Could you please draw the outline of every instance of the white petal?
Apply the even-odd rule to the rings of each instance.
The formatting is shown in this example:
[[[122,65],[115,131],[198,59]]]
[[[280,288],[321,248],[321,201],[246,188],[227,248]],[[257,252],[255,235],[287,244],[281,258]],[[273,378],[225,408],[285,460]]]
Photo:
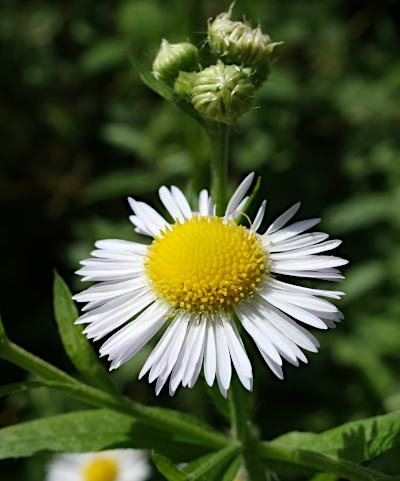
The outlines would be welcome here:
[[[172,186],[171,189],[172,195],[176,203],[180,209],[182,213],[187,219],[191,219],[193,214],[189,204],[185,196],[180,189],[175,186]]]
[[[299,209],[301,204],[302,203],[298,202],[295,204],[282,214],[270,225],[265,234],[271,234],[277,231],[283,227],[297,212]]]
[[[205,332],[206,328],[206,319],[200,319],[196,325],[195,340],[191,351],[190,356],[182,381],[182,386],[188,386],[198,368],[199,363],[201,363],[203,354]]]
[[[276,267],[276,269],[283,270],[287,269],[294,270],[315,270],[324,269],[342,266],[348,263],[348,260],[340,258],[335,256],[313,255],[301,257],[285,260],[272,260],[271,270],[274,271]]]
[[[118,252],[132,252],[133,254],[146,255],[148,246],[141,244],[124,240],[116,239],[106,239],[104,240],[99,240],[95,242],[95,246],[100,249],[105,249]]]
[[[314,278],[322,280],[335,281],[340,281],[344,280],[344,276],[335,270],[333,269],[325,269],[317,271],[301,271],[285,269],[279,269],[275,268],[274,273],[297,277]]]
[[[234,193],[231,198],[227,206],[225,214],[225,218],[229,217],[231,213],[235,211],[245,195],[251,184],[253,180],[254,176],[254,172],[252,172],[243,180]]]
[[[208,191],[205,189],[201,191],[199,195],[199,214],[202,216],[206,216],[209,214],[208,209],[208,201],[209,203],[208,196]]]
[[[214,331],[213,326],[213,322],[211,319],[207,319],[206,340],[205,344],[204,363],[204,373],[206,381],[209,386],[212,386],[215,378],[216,370],[216,349]]]
[[[283,282],[273,278],[269,278],[267,285],[276,288],[287,291],[297,291],[307,293],[313,295],[333,298],[340,299],[340,297],[344,295],[344,292],[338,291],[331,291],[318,289],[308,288]]]
[[[272,244],[267,246],[270,252],[280,252],[289,251],[316,244],[325,240],[328,239],[329,235],[325,233],[313,232],[309,233],[298,235],[284,242],[281,242],[277,244]]]
[[[272,234],[263,234],[263,245],[268,245],[271,241],[273,244],[277,244],[283,241],[291,238],[313,227],[319,223],[321,219],[319,218],[315,218],[297,222],[276,232]]]
[[[259,349],[266,353],[270,359],[274,361],[275,364],[279,365],[283,364],[281,358],[277,350],[265,333],[259,329],[259,326],[254,323],[255,316],[253,312],[244,304],[240,305],[241,306],[236,306],[235,311],[241,323],[250,336],[251,336],[257,345]]]
[[[279,309],[298,320],[314,327],[321,329],[326,329],[325,325],[319,318],[299,307],[293,305],[286,302],[276,300],[274,297],[269,294],[266,294],[263,292],[258,293],[266,300]]]
[[[257,231],[261,225],[262,221],[264,217],[267,201],[265,200],[264,199],[255,217],[253,222],[252,229],[253,231],[257,232]]]
[[[310,309],[319,310],[323,312],[335,312],[338,310],[334,305],[327,301],[310,295],[309,294],[289,292],[285,292],[281,290],[271,289],[271,288],[262,292],[271,295],[274,299],[296,305],[304,309]]]
[[[231,358],[239,378],[245,388],[248,390],[252,390],[252,381],[253,377],[251,364],[248,357],[242,342],[233,319],[224,319],[223,324]]]
[[[182,223],[185,221],[184,217],[176,203],[170,191],[163,185],[159,190],[159,195],[160,199],[170,214],[174,221],[178,221]]]
[[[340,240],[331,240],[312,246],[294,250],[288,252],[280,253],[274,253],[269,256],[273,260],[289,259],[299,257],[306,255],[310,255],[334,249],[339,246],[343,242]]]
[[[243,212],[245,206],[249,198],[248,196],[247,196],[243,198],[243,199],[236,208],[236,210],[232,212],[229,216],[229,219],[236,220]]]
[[[317,352],[319,345],[318,340],[304,328],[298,324],[288,316],[278,309],[264,301],[263,303],[259,303],[257,307],[261,314],[268,318],[268,320],[288,338],[301,347],[312,352]]]
[[[219,386],[222,386],[223,391],[227,391],[229,387],[232,373],[231,366],[231,360],[230,356],[227,342],[222,321],[219,315],[215,315],[214,320],[214,331],[216,343],[217,359],[216,373]]]
[[[160,214],[151,207],[145,203],[136,201],[129,196],[128,201],[131,207],[134,212],[140,219],[144,225],[147,230],[152,233],[153,236],[159,236],[160,231],[164,231],[170,227],[170,225]]]
[[[135,232],[152,237],[153,237],[152,233],[146,228],[145,224],[141,219],[139,216],[134,215],[130,215],[129,218],[130,222],[136,226],[135,231]]]
[[[153,293],[146,292],[140,297],[122,305],[115,309],[104,312],[101,316],[97,317],[85,328],[83,332],[89,340],[93,338],[96,341],[108,334],[122,325],[145,308],[151,303],[155,301],[155,297]]]
[[[126,281],[106,281],[90,287],[87,289],[73,296],[73,299],[79,302],[87,302],[95,300],[104,300],[105,303],[108,299],[132,292],[144,287],[147,285],[144,279],[139,278],[135,279],[130,279]]]
[[[179,317],[175,317],[171,324],[170,324],[157,344],[147,359],[142,369],[139,374],[138,378],[141,379],[152,367],[158,363],[162,357],[165,364],[166,350],[169,346],[170,339],[175,336],[176,332],[180,327]],[[152,382],[159,374],[153,376],[152,379],[148,382]]]
[[[162,303],[157,301],[144,311],[141,315],[121,329],[105,342],[100,349],[101,356],[108,355],[108,359],[112,361],[110,369],[115,369],[135,355],[156,333],[166,321],[169,314],[169,308]]]

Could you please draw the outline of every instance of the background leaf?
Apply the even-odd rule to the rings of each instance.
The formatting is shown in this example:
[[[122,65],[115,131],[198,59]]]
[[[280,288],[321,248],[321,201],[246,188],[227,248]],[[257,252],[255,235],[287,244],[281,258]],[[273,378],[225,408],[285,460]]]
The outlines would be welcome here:
[[[90,383],[99,388],[112,393],[116,391],[106,370],[99,360],[86,336],[82,334],[83,328],[81,325],[75,325],[74,322],[78,317],[78,313],[70,291],[67,285],[59,275],[55,272],[54,285],[54,312],[60,335],[66,352],[74,365]]]
[[[289,433],[279,437],[271,442],[272,446],[275,443],[296,448],[308,449],[345,458],[357,463],[361,463],[380,455],[400,445],[400,412],[397,412],[358,421],[349,422],[320,434],[296,432]]]
[[[204,453],[204,449],[198,448],[188,443],[175,442],[169,434],[143,424],[129,416],[105,409],[80,411],[50,417],[24,423],[0,429],[0,459],[31,456],[36,453],[44,450],[58,452],[81,452],[96,451],[114,447],[128,447],[142,449],[149,449],[153,448],[171,457],[178,456],[189,460]]]
[[[174,464],[169,461],[166,457],[161,455],[153,450],[151,455],[154,462],[159,472],[169,481],[186,481],[188,478],[188,476],[184,474],[176,468]]]

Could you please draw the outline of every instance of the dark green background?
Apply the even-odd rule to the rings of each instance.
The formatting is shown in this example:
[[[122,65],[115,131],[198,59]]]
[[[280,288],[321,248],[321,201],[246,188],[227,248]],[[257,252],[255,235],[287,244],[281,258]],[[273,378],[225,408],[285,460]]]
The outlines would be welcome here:
[[[238,1],[234,13],[261,22],[274,41],[285,40],[268,82],[258,92],[253,108],[236,126],[230,170],[231,187],[251,169],[264,177],[259,199],[268,198],[268,221],[299,199],[304,203],[298,218],[322,215],[322,229],[345,240],[339,254],[351,259],[343,288],[348,294],[341,304],[346,320],[334,331],[318,333],[321,344],[321,354],[309,356],[310,366],[285,367],[285,381],[279,381],[254,357],[257,379],[256,417],[265,439],[293,429],[323,430],[342,422],[400,409],[400,128],[400,9],[398,1],[292,0]],[[1,233],[1,313],[11,339],[72,373],[72,368],[62,350],[51,311],[52,268],[56,267],[75,291],[83,288],[73,274],[80,259],[87,257],[96,239],[114,237],[137,239],[128,220],[128,193],[160,206],[154,192],[163,183],[175,183],[190,195],[208,184],[208,142],[195,124],[143,86],[129,64],[124,48],[150,66],[162,37],[174,42],[190,39],[199,47],[205,44],[206,20],[228,7],[228,2],[139,0],[104,2],[85,0],[63,2],[3,0],[0,15],[1,82],[0,131],[2,150],[0,168]],[[225,426],[200,382],[192,391],[181,389],[172,401],[165,392],[156,401],[152,387],[135,379],[146,352],[112,375],[128,394],[145,403],[173,405]],[[10,396],[0,404],[0,426],[82,407],[53,393],[42,390]],[[47,456],[43,454],[32,460],[1,462],[1,481],[41,481]],[[399,450],[373,463],[388,473],[400,473]],[[24,372],[0,361],[2,383],[24,378]]]

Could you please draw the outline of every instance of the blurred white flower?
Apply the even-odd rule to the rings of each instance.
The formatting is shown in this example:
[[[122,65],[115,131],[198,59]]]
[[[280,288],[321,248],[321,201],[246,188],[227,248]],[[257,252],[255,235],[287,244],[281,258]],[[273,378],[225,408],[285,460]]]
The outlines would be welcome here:
[[[328,235],[320,232],[304,233],[319,223],[320,219],[303,220],[286,226],[301,206],[297,203],[276,219],[262,235],[257,233],[264,217],[266,201],[262,203],[249,229],[234,222],[240,215],[248,199],[246,195],[254,176],[253,172],[245,178],[231,198],[223,217],[215,217],[215,205],[205,189],[200,193],[197,210],[193,211],[183,193],[173,185],[170,190],[163,186],[159,191],[160,198],[174,222],[169,222],[146,203],[128,199],[134,213],[130,218],[138,233],[153,237],[151,245],[112,239],[97,241],[93,257],[80,263],[84,265],[77,273],[84,276],[83,281],[101,281],[74,297],[75,301],[88,302],[83,310],[87,311],[76,322],[89,324],[84,331],[88,338],[98,340],[116,330],[100,349],[100,354],[111,360],[111,369],[115,369],[135,355],[162,327],[168,327],[142,369],[139,378],[149,372],[149,382],[156,380],[157,395],[170,377],[169,390],[172,396],[179,385],[193,387],[203,366],[206,381],[211,386],[216,378],[221,393],[226,396],[231,381],[232,363],[245,389],[252,390],[252,368],[234,320],[234,314],[254,341],[267,364],[276,376],[283,379],[282,358],[296,366],[307,360],[300,348],[313,352],[319,347],[318,340],[299,323],[321,329],[333,328],[343,315],[334,305],[320,297],[339,299],[343,292],[307,288],[276,279],[278,275],[337,281],[344,279],[337,268],[348,262],[339,257],[316,254],[336,248],[342,241],[328,240]],[[134,316],[134,320],[122,326]]]
[[[116,450],[108,450],[95,453],[73,454],[60,454],[55,456],[48,467],[46,481],[144,481],[148,476],[150,471],[145,454],[141,451],[129,449],[120,449]]]

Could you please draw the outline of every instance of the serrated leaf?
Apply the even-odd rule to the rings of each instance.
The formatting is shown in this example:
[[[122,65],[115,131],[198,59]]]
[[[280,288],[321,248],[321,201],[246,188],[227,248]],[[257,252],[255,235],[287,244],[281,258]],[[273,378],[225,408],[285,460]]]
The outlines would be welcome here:
[[[193,106],[181,97],[177,95],[169,85],[153,76],[149,69],[146,68],[140,61],[127,52],[128,59],[139,75],[141,79],[147,86],[166,100],[175,105],[185,113],[191,117],[204,127],[205,123],[203,119],[193,107]]]
[[[54,416],[7,427],[0,429],[0,459],[30,456],[41,451],[66,452],[81,452],[96,451],[116,447],[128,447],[140,449],[155,449],[172,458],[182,460],[189,460],[196,456],[201,455],[204,451],[191,444],[175,442],[170,434],[163,431],[150,427],[127,415],[119,413],[106,409],[80,411]]]
[[[381,481],[385,480],[398,481],[400,477],[391,477],[375,470],[370,469],[346,459],[334,456],[308,449],[296,448],[277,442],[263,442],[256,446],[256,452],[266,460],[269,467],[272,467],[276,462],[280,463],[284,466],[290,467],[308,468],[318,473],[323,472],[337,475],[349,481]]]
[[[176,468],[174,464],[165,457],[158,453],[153,450],[151,454],[153,460],[159,472],[169,481],[186,481],[188,478],[188,476],[184,474]]]
[[[82,326],[73,324],[78,317],[78,312],[69,289],[62,277],[55,272],[54,285],[54,313],[63,345],[68,356],[78,371],[82,373],[89,383],[108,392],[115,393],[115,389],[106,370],[99,360],[87,338],[82,333]]]
[[[286,434],[272,441],[271,444],[277,443],[294,448],[299,448],[308,449],[327,454],[334,455],[359,463],[369,460],[386,452],[400,445],[400,411],[358,421],[349,422],[342,425],[319,434],[304,432],[294,432]]]

